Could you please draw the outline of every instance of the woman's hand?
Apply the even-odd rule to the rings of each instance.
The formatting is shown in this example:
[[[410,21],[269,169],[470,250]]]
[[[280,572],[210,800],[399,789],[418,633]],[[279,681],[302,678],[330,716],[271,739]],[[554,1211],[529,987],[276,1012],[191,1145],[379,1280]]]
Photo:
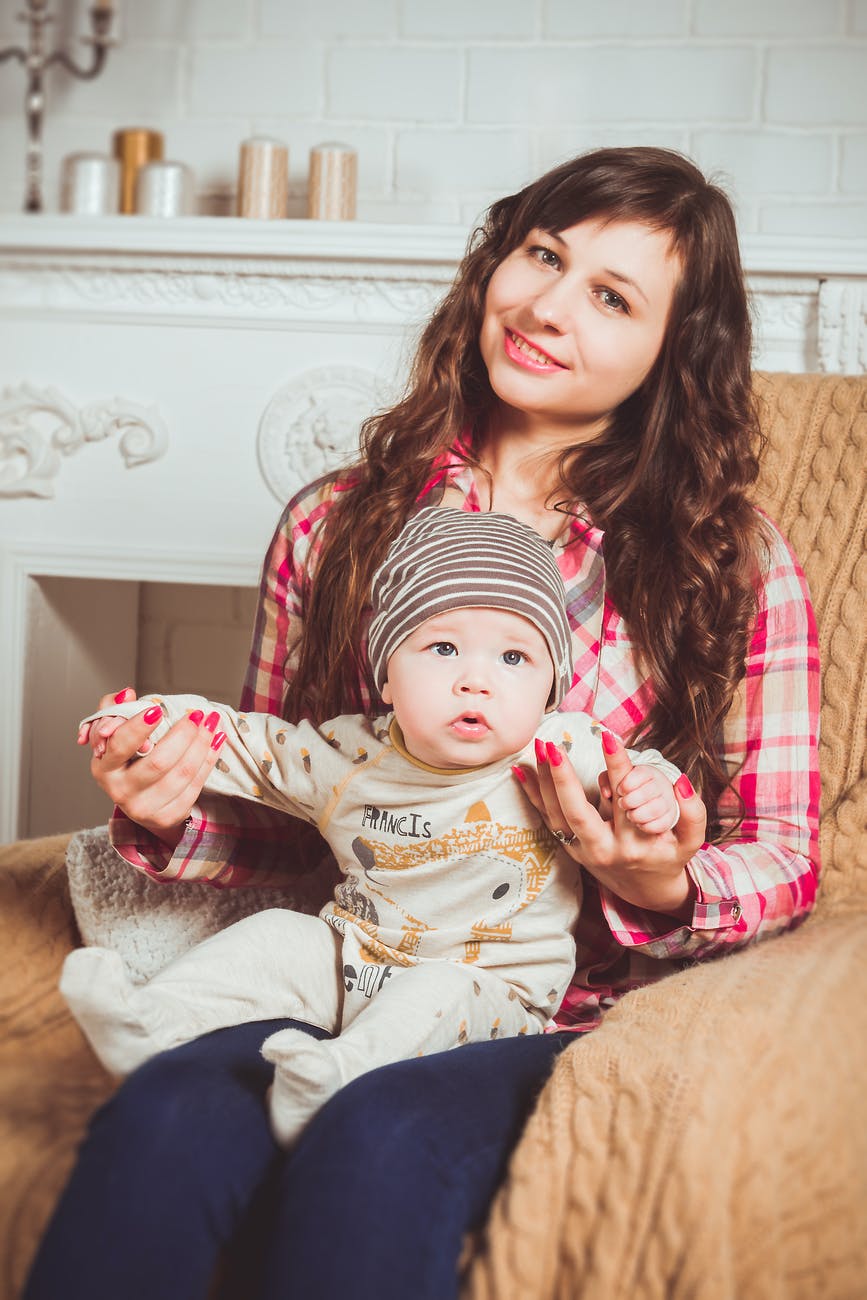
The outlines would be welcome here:
[[[670,830],[649,832],[631,819],[642,770],[634,767],[621,743],[610,732],[602,739],[607,771],[600,776],[601,787],[612,791],[611,820],[607,820],[589,803],[576,773],[556,745],[537,741],[537,770],[514,768],[528,797],[573,858],[582,864],[600,883],[628,904],[688,920],[692,913],[694,886],[684,866],[704,842],[707,818],[705,806],[684,775],[673,786],[680,813],[678,823]]]
[[[200,709],[178,721],[156,745],[149,737],[162,718],[158,705],[128,720],[117,717],[104,718],[79,729],[78,744],[91,743],[91,772],[98,785],[127,817],[173,847],[180,841],[187,820],[210,772],[216,762],[223,736],[216,732],[220,714],[212,712],[206,718]],[[110,708],[111,704],[136,699],[135,692],[128,688],[118,694],[103,696],[98,708]]]
[[[105,716],[93,723],[83,723],[79,728],[77,740],[78,745],[82,746],[90,742],[93,755],[99,759],[104,755],[108,738],[126,721],[121,715]],[[110,707],[111,703],[131,702],[137,698],[135,690],[130,687],[125,687],[120,692],[102,697],[97,707],[101,710]],[[147,753],[153,746],[153,742],[148,739],[143,743],[141,754]]]

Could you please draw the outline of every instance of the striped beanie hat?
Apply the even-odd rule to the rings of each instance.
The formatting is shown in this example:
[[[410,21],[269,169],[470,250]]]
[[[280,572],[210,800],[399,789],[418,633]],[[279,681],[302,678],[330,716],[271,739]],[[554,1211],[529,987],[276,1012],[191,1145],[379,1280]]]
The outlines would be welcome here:
[[[505,609],[529,619],[545,638],[554,666],[554,682],[548,708],[557,708],[571,687],[573,672],[571,634],[566,612],[564,585],[551,548],[535,531],[506,514],[469,512],[452,508],[425,507],[400,531],[372,580],[372,616],[368,634],[368,654],[376,686],[381,691],[387,677],[387,663],[392,653],[413,631],[430,618],[459,607],[487,607]]]

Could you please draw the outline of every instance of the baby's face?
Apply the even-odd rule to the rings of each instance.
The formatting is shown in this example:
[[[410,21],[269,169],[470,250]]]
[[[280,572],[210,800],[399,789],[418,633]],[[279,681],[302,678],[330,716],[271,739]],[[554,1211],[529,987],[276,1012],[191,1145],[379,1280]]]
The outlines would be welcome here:
[[[383,700],[393,708],[410,754],[431,766],[446,769],[481,766],[521,751],[538,729],[551,691],[555,672],[546,641],[534,624],[512,611],[475,607],[462,608],[431,618],[404,640],[389,658]]]

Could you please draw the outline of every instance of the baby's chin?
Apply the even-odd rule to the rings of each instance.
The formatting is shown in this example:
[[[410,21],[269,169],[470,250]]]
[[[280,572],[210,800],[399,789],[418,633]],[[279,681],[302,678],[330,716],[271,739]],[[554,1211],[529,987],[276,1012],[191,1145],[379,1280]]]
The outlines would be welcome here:
[[[492,744],[485,741],[463,741],[449,745],[424,747],[424,753],[415,753],[414,756],[430,767],[459,770],[482,767],[515,758],[516,754],[521,752],[525,746],[521,746],[517,749],[500,743]]]

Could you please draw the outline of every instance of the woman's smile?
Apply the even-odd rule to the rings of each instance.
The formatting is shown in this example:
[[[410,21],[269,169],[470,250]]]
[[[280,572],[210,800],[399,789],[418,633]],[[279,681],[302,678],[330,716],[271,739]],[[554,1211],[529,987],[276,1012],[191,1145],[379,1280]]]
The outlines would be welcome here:
[[[517,331],[507,327],[504,332],[505,350],[508,357],[518,365],[537,371],[552,373],[567,368],[549,353],[545,351]]]

